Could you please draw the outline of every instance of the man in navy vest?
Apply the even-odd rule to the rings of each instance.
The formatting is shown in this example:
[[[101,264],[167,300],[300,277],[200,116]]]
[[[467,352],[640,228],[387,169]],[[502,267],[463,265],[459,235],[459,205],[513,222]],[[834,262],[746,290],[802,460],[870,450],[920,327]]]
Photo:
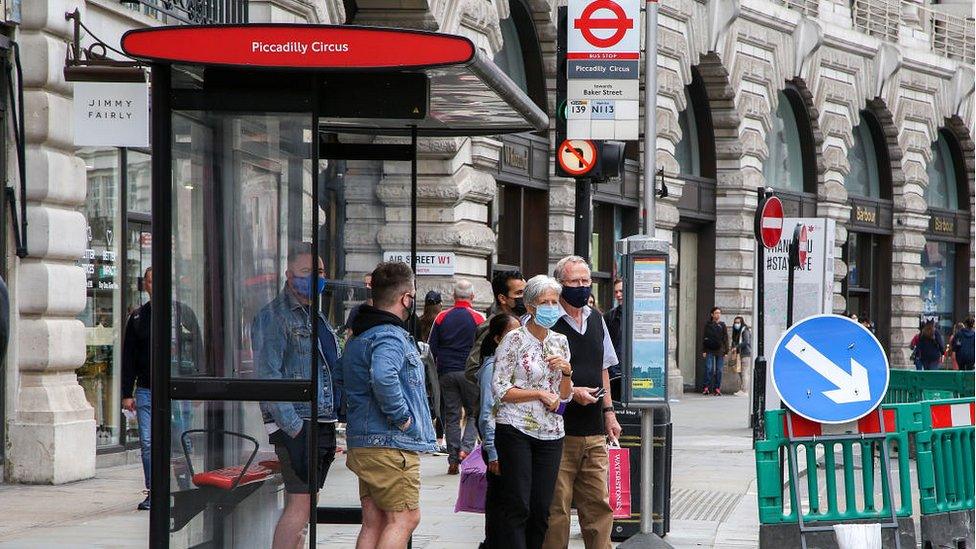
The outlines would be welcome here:
[[[575,502],[586,549],[609,549],[613,517],[609,501],[607,478],[609,463],[607,447],[607,437],[614,441],[620,437],[621,429],[614,412],[610,390],[609,368],[619,363],[604,319],[587,305],[592,285],[590,268],[585,260],[578,256],[568,256],[557,262],[553,275],[563,286],[560,302],[564,314],[552,329],[566,336],[569,342],[572,368],[573,396],[564,413],[565,433],[562,456],[553,499],[544,549],[561,549],[569,546],[570,504]]]

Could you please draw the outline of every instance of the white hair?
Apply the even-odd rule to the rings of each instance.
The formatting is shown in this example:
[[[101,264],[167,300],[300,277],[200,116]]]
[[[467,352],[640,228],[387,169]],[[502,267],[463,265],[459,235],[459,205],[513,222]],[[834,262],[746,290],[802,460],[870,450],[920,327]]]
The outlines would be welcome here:
[[[525,303],[535,305],[538,298],[540,298],[546,291],[550,290],[555,291],[557,295],[561,293],[562,287],[560,283],[555,278],[545,275],[536,275],[527,282],[524,294],[524,299]]]
[[[454,298],[456,300],[463,300],[470,301],[474,300],[475,294],[472,283],[466,279],[459,279],[455,284],[453,292]]]
[[[576,255],[570,255],[559,260],[556,264],[553,272],[553,276],[556,280],[562,282],[564,273],[569,264],[573,264],[580,263],[587,267],[588,273],[590,269],[588,262],[580,256]]]

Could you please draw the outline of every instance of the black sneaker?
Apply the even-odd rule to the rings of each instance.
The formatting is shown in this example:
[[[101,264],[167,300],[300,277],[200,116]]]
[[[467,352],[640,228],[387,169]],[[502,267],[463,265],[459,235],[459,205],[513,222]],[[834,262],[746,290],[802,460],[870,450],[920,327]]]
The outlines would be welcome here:
[[[137,509],[142,511],[146,511],[150,510],[151,498],[151,496],[147,494],[146,498],[139,505],[138,503]]]

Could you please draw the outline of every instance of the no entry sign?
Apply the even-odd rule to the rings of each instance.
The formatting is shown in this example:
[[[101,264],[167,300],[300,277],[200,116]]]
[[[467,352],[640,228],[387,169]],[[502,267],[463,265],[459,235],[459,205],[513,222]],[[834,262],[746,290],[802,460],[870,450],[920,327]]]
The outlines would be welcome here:
[[[581,176],[591,171],[594,167],[596,163],[596,147],[591,141],[585,140],[565,140],[560,146],[557,156],[558,161],[563,170],[574,176]]]
[[[779,198],[773,196],[768,198],[762,203],[758,212],[757,237],[766,248],[774,248],[779,242],[781,238],[783,226],[783,205]]]

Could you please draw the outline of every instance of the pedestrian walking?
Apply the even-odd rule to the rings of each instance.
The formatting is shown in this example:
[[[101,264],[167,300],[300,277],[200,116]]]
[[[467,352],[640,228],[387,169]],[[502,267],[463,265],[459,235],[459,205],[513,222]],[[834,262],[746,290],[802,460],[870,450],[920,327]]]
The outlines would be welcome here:
[[[726,324],[721,321],[721,308],[713,307],[704,328],[702,347],[702,356],[705,360],[705,377],[703,395],[709,395],[713,389],[716,396],[721,396],[722,370],[724,366],[724,358],[728,351],[729,347],[728,333]]]
[[[150,510],[151,502],[151,418],[152,414],[151,387],[152,374],[151,369],[152,281],[152,266],[143,271],[142,289],[149,295],[149,299],[129,316],[124,327],[121,363],[121,382],[122,408],[136,414],[146,497],[136,508],[140,510]],[[201,336],[198,322],[191,308],[179,302],[174,302],[175,322],[182,328],[180,345],[189,344],[190,354],[185,361],[194,366],[201,355]],[[176,415],[180,416],[179,403],[175,403]],[[174,419],[174,426],[179,425]]]
[[[336,424],[338,420],[339,396],[335,389],[334,378],[339,359],[338,337],[322,312],[310,310],[313,293],[321,294],[326,286],[322,258],[313,259],[310,242],[295,245],[288,253],[285,285],[274,300],[263,307],[256,316],[251,333],[257,374],[261,379],[312,379],[312,352],[317,353],[316,368],[320,365],[317,392],[318,402],[316,448],[316,492],[322,489],[336,453]],[[284,508],[275,527],[272,548],[289,549],[303,545],[305,528],[309,521],[310,507],[309,472],[310,458],[308,454],[311,416],[311,408],[309,402],[260,402],[265,427],[279,461],[286,495]],[[318,324],[316,342],[311,342],[313,317]]]
[[[494,373],[495,353],[499,344],[505,335],[521,326],[519,318],[509,314],[504,313],[495,315],[487,322],[488,328],[479,350],[483,365],[479,372],[479,390],[480,394],[478,426],[482,442],[483,457],[487,467],[487,485],[485,511],[485,540],[481,545],[482,549],[493,547],[495,538],[492,532],[496,525],[498,515],[502,508],[501,493],[499,485],[500,469],[497,450],[495,446],[495,421],[494,417],[496,400],[493,393],[492,380]]]
[[[569,344],[572,368],[573,398],[564,413],[566,435],[550,515],[550,523],[544,547],[548,549],[564,549],[569,543],[570,507],[575,503],[586,549],[609,549],[613,517],[609,503],[608,480],[609,461],[607,438],[614,442],[619,438],[621,430],[615,414],[610,392],[609,367],[618,363],[609,332],[602,317],[586,305],[592,290],[591,271],[586,261],[578,256],[568,256],[556,263],[554,276],[562,286],[559,303],[562,313],[552,329],[566,337]]]
[[[953,337],[952,348],[954,359],[958,365],[958,369],[970,371],[974,370],[974,362],[976,362],[976,332],[974,332],[974,316],[968,316],[961,327]]]
[[[730,356],[733,364],[733,371],[740,376],[740,388],[737,394],[745,394],[749,392],[751,385],[751,364],[752,336],[751,329],[746,323],[742,316],[736,316],[733,321]]]
[[[940,367],[945,348],[941,332],[935,328],[935,320],[929,319],[924,322],[919,332],[912,341],[911,347],[913,351],[913,357],[917,370],[938,370]]]
[[[414,307],[415,293],[413,271],[403,262],[386,262],[378,265],[372,274],[373,305],[363,305],[351,329],[354,336],[346,345],[337,374],[337,383],[347,403],[349,421],[346,428],[348,451],[346,465],[359,477],[359,492],[362,509],[362,525],[356,547],[405,548],[420,519],[420,452],[434,452],[436,446],[424,383],[424,369],[415,344],[404,324]]]
[[[517,270],[499,271],[492,277],[492,289],[494,296],[494,302],[492,306],[491,315],[506,314],[515,316],[523,322],[527,320],[524,299],[524,293],[526,282],[521,272]],[[480,377],[478,373],[482,365],[482,360],[480,355],[481,345],[488,328],[488,323],[481,323],[476,330],[475,342],[465,364],[465,376],[470,382],[478,384]]]
[[[419,321],[419,329],[418,340],[426,342],[428,339],[435,320],[442,311],[442,298],[441,293],[431,289],[425,296],[423,313]]]
[[[476,421],[478,402],[478,388],[464,377],[465,365],[475,340],[476,328],[485,321],[484,315],[470,307],[474,297],[473,285],[467,279],[459,279],[454,286],[454,306],[441,312],[435,319],[428,342],[437,367],[442,403],[444,410],[443,418],[448,452],[448,474],[454,475],[459,473],[459,465],[474,447],[477,435]],[[462,410],[465,417],[462,438]]]
[[[613,400],[620,400],[621,388],[621,384],[620,377],[622,372],[619,360],[622,356],[622,323],[624,311],[623,280],[620,278],[615,278],[613,284],[613,292],[616,306],[611,309],[604,314],[604,320],[607,327],[616,356],[619,362],[608,369],[611,385],[611,394]]]
[[[537,549],[543,545],[549,523],[550,508],[561,460],[564,434],[564,418],[556,411],[572,397],[572,377],[571,354],[567,338],[552,329],[562,314],[558,303],[561,287],[557,281],[545,275],[539,275],[529,280],[525,289],[525,301],[530,317],[526,324],[508,333],[502,340],[496,352],[492,388],[497,404],[496,412],[495,445],[498,455],[500,512],[495,515],[492,547],[507,549]]]

